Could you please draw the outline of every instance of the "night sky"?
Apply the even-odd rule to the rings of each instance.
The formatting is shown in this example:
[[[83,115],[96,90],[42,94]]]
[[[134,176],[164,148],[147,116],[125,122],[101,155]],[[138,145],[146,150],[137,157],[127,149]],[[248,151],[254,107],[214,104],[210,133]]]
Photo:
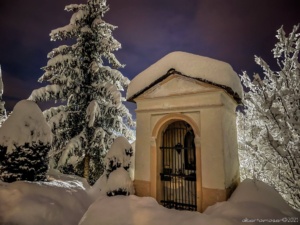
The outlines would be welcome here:
[[[121,71],[124,75],[131,79],[155,62],[172,51],[183,51],[205,56],[228,62],[239,75],[245,70],[250,74],[261,71],[260,67],[255,64],[254,55],[261,56],[276,69],[271,50],[276,42],[275,34],[277,29],[283,25],[287,33],[291,32],[293,25],[300,23],[300,0],[127,0],[107,0],[111,10],[105,15],[104,20],[119,27],[112,34],[122,45],[122,49],[115,53],[118,59],[127,66]],[[44,73],[40,68],[47,64],[47,53],[64,42],[51,42],[49,36],[51,30],[68,24],[72,13],[64,11],[65,4],[86,3],[86,0],[0,0],[0,60],[4,85],[4,93],[3,97],[7,110],[10,111],[19,100],[28,98],[33,89],[46,85],[46,83],[41,84],[36,81]]]

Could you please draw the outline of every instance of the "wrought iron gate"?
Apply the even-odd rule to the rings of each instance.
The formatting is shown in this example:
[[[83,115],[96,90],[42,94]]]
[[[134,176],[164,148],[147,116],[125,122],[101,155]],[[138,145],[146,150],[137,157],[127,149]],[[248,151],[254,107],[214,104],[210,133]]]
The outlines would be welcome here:
[[[163,138],[162,145],[160,148],[162,152],[162,170],[160,174],[162,185],[162,198],[161,202],[165,207],[178,209],[196,211],[197,207],[196,201],[197,197],[196,192],[196,160],[194,138],[194,133],[190,125],[183,121],[178,121],[169,125],[163,133]]]

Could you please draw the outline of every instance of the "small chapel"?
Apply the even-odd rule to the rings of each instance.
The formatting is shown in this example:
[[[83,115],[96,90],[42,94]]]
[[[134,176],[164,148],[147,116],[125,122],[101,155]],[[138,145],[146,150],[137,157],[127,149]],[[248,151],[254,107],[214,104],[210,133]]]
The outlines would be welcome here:
[[[136,133],[135,154],[134,185],[137,196],[150,196],[155,198],[159,203],[168,208],[203,212],[207,207],[219,202],[227,200],[239,182],[239,165],[236,124],[236,106],[241,103],[242,93],[242,88],[239,77],[228,63],[206,57],[183,52],[172,52],[161,59],[139,74],[131,81],[127,91],[127,100],[136,103]]]

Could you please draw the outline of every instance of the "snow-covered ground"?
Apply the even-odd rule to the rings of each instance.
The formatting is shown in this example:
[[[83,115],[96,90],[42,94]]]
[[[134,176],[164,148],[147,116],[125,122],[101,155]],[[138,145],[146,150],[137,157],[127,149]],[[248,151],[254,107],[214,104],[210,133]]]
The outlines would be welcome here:
[[[0,225],[71,225],[78,224],[79,221],[92,202],[86,191],[88,187],[89,187],[85,181],[77,177],[70,176],[59,174],[59,172],[51,171],[49,175],[50,182],[31,182],[19,181],[11,183],[5,183],[0,181]]]
[[[279,194],[270,187],[262,182],[250,180],[246,180],[242,182],[227,202],[218,203],[210,207],[203,213],[183,211],[177,211],[173,209],[167,209],[158,204],[155,199],[148,197],[138,197],[134,195],[109,197],[100,194],[96,200],[89,195],[91,189],[84,179],[75,176],[63,175],[53,170],[49,172],[50,182],[27,182],[19,181],[12,183],[0,183],[0,225],[7,225],[11,224],[26,225],[73,225],[77,224],[84,225],[177,225],[216,225],[257,224],[286,224],[295,225],[300,223],[300,213],[294,210],[286,204]]]

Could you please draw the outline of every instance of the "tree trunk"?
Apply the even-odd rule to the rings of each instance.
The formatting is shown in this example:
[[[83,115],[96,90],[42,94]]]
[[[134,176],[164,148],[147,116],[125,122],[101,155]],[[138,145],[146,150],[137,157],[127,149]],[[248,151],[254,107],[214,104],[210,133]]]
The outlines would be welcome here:
[[[84,162],[84,168],[83,177],[86,178],[87,181],[89,181],[89,168],[90,170],[89,165],[90,157],[89,155],[85,155]]]

